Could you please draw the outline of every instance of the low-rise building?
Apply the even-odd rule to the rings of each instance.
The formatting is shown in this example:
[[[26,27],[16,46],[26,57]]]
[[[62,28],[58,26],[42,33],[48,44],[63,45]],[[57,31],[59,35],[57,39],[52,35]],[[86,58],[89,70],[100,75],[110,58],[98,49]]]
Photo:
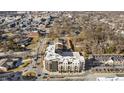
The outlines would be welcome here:
[[[91,55],[93,56],[89,58],[89,66],[91,66],[92,70],[98,72],[96,71],[101,72],[114,72],[112,71],[123,72],[124,70],[124,55],[122,54],[93,54],[95,55]]]
[[[15,58],[17,59],[12,58],[14,59],[9,59],[1,65],[3,66],[1,67],[4,67],[8,69],[11,69],[19,67],[22,63],[22,58]]]
[[[92,54],[93,64],[94,65],[100,65],[102,63],[106,65],[123,65],[124,63],[124,55],[121,55],[117,54],[119,55],[115,54],[111,55],[113,54],[100,54],[102,55],[98,54],[94,54],[93,56]]]
[[[20,80],[21,82],[22,78],[22,72],[3,72],[5,73],[0,73],[0,81],[19,81]]]

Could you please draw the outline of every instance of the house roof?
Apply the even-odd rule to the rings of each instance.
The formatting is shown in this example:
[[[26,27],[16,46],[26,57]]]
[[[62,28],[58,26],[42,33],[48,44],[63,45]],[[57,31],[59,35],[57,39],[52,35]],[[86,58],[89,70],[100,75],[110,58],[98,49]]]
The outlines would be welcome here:
[[[117,61],[123,61],[124,63],[124,55],[105,55],[101,54],[103,55],[93,55],[93,57],[95,60],[102,61],[106,61],[110,60]]]
[[[28,37],[34,37],[38,36],[38,32],[30,32],[28,35]]]

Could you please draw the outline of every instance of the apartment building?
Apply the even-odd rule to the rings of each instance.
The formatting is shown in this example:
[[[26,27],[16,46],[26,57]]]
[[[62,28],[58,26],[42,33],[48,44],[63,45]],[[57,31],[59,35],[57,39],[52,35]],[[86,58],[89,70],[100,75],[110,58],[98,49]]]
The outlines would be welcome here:
[[[48,71],[53,72],[57,72],[64,73],[71,72],[69,73],[74,72],[81,72],[84,68],[85,61],[83,56],[78,52],[68,51],[64,51],[59,48],[59,51],[56,51],[57,47],[56,49],[56,46],[59,46],[57,45],[62,43],[56,43],[52,45],[50,45],[48,46],[45,53],[45,59],[44,57],[45,63],[45,67]]]

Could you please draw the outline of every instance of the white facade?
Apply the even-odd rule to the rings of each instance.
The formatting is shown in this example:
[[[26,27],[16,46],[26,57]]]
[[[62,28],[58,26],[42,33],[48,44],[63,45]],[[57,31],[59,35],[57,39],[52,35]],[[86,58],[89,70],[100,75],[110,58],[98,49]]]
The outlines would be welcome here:
[[[46,55],[44,59],[47,65],[49,61],[49,63],[50,63],[54,61],[57,61],[58,63],[58,71],[61,72],[81,72],[84,68],[85,61],[83,56],[80,55],[79,52],[63,52],[62,55],[57,53],[55,53],[55,45],[49,45],[47,48],[45,53]],[[65,54],[70,54],[70,53],[73,55],[67,55]]]

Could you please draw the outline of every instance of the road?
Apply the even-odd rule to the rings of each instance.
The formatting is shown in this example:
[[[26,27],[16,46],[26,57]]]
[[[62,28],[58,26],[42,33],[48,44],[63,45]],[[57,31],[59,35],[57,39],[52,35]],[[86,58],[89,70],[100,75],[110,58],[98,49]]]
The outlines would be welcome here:
[[[43,56],[42,54],[41,56],[41,50],[43,50],[46,43],[46,38],[42,39],[40,39],[37,45],[35,52],[32,52],[31,55],[33,56],[31,60],[33,61],[26,67],[22,69],[24,70],[21,71],[25,72],[28,71],[32,71],[36,72],[36,74],[37,76],[42,74],[42,70],[41,65],[38,64],[41,64]],[[40,77],[39,76],[39,78],[40,78]]]
[[[43,61],[43,57],[42,53],[43,51],[41,50],[44,50],[46,44],[46,40],[48,39],[44,38],[43,39],[42,38],[38,44],[37,51],[37,60],[34,62],[37,64],[38,63],[40,65],[36,65],[36,70],[38,76],[39,74],[40,76],[42,73],[41,63],[42,64],[41,62]],[[38,79],[39,81],[41,77],[39,76],[38,77],[37,81]]]

